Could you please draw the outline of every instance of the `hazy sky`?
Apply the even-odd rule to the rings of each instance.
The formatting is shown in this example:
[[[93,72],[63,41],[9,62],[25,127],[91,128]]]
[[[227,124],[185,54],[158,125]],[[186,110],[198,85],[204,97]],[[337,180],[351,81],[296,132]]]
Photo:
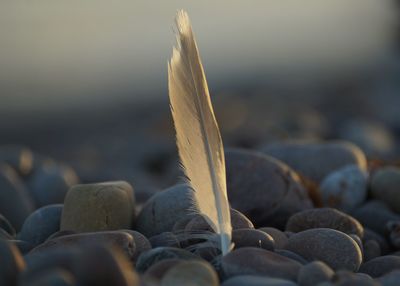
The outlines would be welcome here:
[[[144,97],[162,91],[166,94],[166,64],[174,44],[173,19],[177,9],[184,8],[188,11],[192,21],[208,79],[215,83],[221,78],[234,80],[248,78],[261,72],[284,75],[287,71],[346,70],[364,66],[387,55],[392,40],[395,15],[391,0],[284,0],[236,1],[232,0],[172,1],[144,1],[120,0],[112,1],[48,0],[34,1],[5,0],[0,2],[0,111],[13,110],[39,110],[48,105],[58,109],[75,104],[115,101],[119,91],[113,94],[112,90],[126,90],[131,97]]]

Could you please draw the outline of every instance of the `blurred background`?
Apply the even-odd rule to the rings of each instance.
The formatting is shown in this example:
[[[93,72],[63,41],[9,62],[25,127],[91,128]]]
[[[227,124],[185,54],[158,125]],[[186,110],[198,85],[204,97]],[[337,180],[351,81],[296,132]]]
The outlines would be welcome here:
[[[357,143],[373,159],[395,161],[399,159],[400,115],[400,57],[399,0],[308,0],[238,1],[232,0],[210,1],[104,1],[57,1],[43,0],[39,1],[0,1],[0,144],[26,146],[41,156],[48,156],[72,166],[82,182],[124,179],[132,183],[138,192],[165,187],[176,181],[179,174],[173,127],[169,111],[166,66],[176,39],[173,32],[174,16],[178,9],[186,9],[191,18],[206,73],[215,110],[226,146],[254,148],[275,140],[290,139],[344,139]]]

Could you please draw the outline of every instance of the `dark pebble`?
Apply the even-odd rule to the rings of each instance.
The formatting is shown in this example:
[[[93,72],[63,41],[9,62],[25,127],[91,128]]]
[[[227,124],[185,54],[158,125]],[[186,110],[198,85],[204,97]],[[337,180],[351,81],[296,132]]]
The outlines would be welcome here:
[[[298,282],[299,286],[313,286],[323,282],[330,281],[334,274],[334,271],[327,265],[324,262],[320,261],[314,261],[310,263],[305,265],[300,269],[297,282]]]
[[[153,236],[149,238],[149,242],[150,242],[152,247],[154,248],[163,246],[167,247],[171,247],[180,248],[180,243],[176,236],[173,233],[169,232],[163,232],[163,233]]]
[[[377,257],[366,262],[361,265],[359,272],[365,273],[369,275],[374,278],[376,278],[384,275],[392,271],[400,269],[400,256],[390,255],[385,255],[387,256],[383,256]]]
[[[278,229],[270,227],[264,227],[257,229],[270,235],[274,240],[275,244],[275,248],[280,249],[284,248],[288,240],[286,234]]]
[[[257,247],[262,248],[268,250],[274,250],[274,239],[268,234],[262,231],[253,229],[237,229],[232,231],[232,241],[234,244],[235,249],[243,247]]]
[[[55,204],[53,205],[49,205],[38,209],[28,216],[23,225],[19,234],[18,235],[18,239],[26,241],[36,246],[42,243],[51,235],[59,230],[60,226],[60,222],[63,205],[61,204]]]
[[[25,261],[17,247],[13,244],[1,239],[0,240],[0,285],[5,286],[16,286],[18,276],[20,272],[24,270],[25,266]]]
[[[363,237],[363,227],[357,220],[350,216],[338,210],[331,208],[321,208],[315,209],[307,210],[297,213],[290,217],[287,223],[286,227],[286,231],[289,231],[297,233],[308,229],[319,228],[328,228],[337,230],[343,232],[347,234],[355,234],[359,236],[359,237]]]
[[[12,236],[13,237],[17,236],[16,235],[16,232],[14,228],[11,224],[4,216],[0,214],[0,229],[2,229]]]

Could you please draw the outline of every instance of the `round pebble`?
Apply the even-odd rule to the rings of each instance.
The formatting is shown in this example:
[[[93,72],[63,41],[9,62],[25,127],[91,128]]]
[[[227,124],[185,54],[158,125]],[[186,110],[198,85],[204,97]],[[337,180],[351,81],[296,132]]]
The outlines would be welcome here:
[[[186,261],[179,263],[171,268],[164,276],[161,281],[161,286],[191,285],[192,286],[202,286],[206,285],[211,286],[219,286],[219,279],[217,274],[213,268],[210,264],[204,261]]]
[[[365,200],[367,196],[367,181],[368,177],[366,171],[355,165],[349,165],[331,173],[324,178],[319,187],[323,205],[346,211],[349,211],[362,204]]]
[[[314,261],[310,263],[306,265],[305,265],[300,269],[297,282],[298,282],[299,286],[313,286],[326,281],[330,281],[334,274],[334,271],[327,265],[324,262],[320,261]]]
[[[18,236],[18,239],[26,241],[30,243],[35,246],[40,244],[44,242],[48,237],[59,230],[62,210],[64,205],[60,204],[55,204],[53,205],[49,205],[38,209],[30,215],[25,221]]]
[[[359,236],[359,237],[363,237],[363,227],[357,220],[350,216],[338,210],[331,208],[321,208],[315,209],[307,210],[297,213],[290,217],[287,223],[286,227],[286,231],[296,232],[300,232],[308,229],[319,228],[328,228],[337,230],[343,232],[347,234],[355,234]]]
[[[188,215],[195,213],[198,209],[196,205],[196,200],[193,192],[187,185],[181,184],[172,187],[156,194],[146,202],[137,218],[136,227],[138,231],[149,237],[165,232],[172,231],[173,228],[176,222]]]
[[[34,204],[32,200],[23,183],[16,172],[10,167],[6,165],[0,165],[0,212],[3,216],[7,218],[17,231],[20,229],[24,221],[28,216],[34,209]]]
[[[315,229],[311,229],[297,233],[290,237],[285,249],[287,249],[296,253],[309,260],[319,260],[324,262],[334,270],[342,269],[352,271],[357,271],[362,261],[362,254],[360,249],[356,242],[349,236],[339,231],[326,228],[317,228]]]
[[[299,270],[300,270],[301,264],[296,261],[267,250],[259,248],[248,247],[244,247],[233,251],[222,257],[221,266],[225,278],[228,278],[239,275],[254,275],[285,279],[289,280],[296,281]]]
[[[51,204],[59,204],[63,203],[68,190],[72,185],[78,184],[79,180],[75,172],[72,168],[54,163],[49,164],[44,164],[34,168],[34,170],[28,181],[29,189],[36,203],[39,207]]]
[[[71,230],[79,232],[87,232],[111,230],[130,228],[134,222],[135,211],[134,206],[134,195],[132,187],[126,182],[120,181],[110,182],[90,184],[75,185],[69,190],[65,199],[61,220],[61,230]]]
[[[379,170],[372,176],[371,181],[371,193],[374,198],[381,200],[386,203],[389,207],[395,211],[395,212],[400,213],[400,194],[399,190],[400,182],[400,168],[391,167],[387,167]]]
[[[262,248],[268,250],[274,250],[274,239],[268,234],[262,231],[253,229],[237,229],[232,231],[232,241],[234,244],[235,249],[243,247],[257,247]]]
[[[344,141],[330,141],[321,143],[305,142],[294,142],[284,142],[269,144],[262,149],[263,153],[274,157],[284,162],[301,174],[314,181],[319,183],[329,174],[347,165],[356,165],[362,170],[367,170],[367,163],[365,155],[358,147],[351,143]]]
[[[228,198],[232,207],[238,210],[248,217],[256,227],[269,226],[282,228],[285,224],[289,216],[299,211],[312,207],[312,204],[297,174],[286,165],[279,161],[271,157],[256,152],[232,149],[227,151],[225,155],[226,163],[227,182]]]
[[[366,262],[361,265],[359,272],[368,274],[369,275],[374,278],[376,278],[384,275],[392,271],[400,269],[400,256],[390,255],[385,255],[387,256],[383,256],[377,257]]]

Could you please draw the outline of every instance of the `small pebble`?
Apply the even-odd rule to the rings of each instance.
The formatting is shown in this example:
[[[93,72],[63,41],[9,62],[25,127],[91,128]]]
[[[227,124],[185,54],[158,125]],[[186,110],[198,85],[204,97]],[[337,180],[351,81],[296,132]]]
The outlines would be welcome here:
[[[367,170],[367,162],[364,153],[354,144],[344,141],[329,141],[321,143],[299,142],[281,142],[267,145],[262,149],[263,153],[270,155],[284,162],[301,174],[314,181],[319,183],[329,174],[347,165],[356,165],[362,170]]]
[[[398,286],[400,279],[400,270],[394,270],[378,278],[377,281],[381,283],[381,286]]]
[[[355,234],[359,236],[359,237],[363,237],[363,227],[357,220],[350,216],[338,210],[331,208],[321,208],[317,209],[306,210],[298,213],[291,216],[288,221],[286,227],[286,231],[296,232],[300,232],[308,229],[319,228],[328,228],[337,230],[343,232],[347,234]]]
[[[268,234],[262,231],[253,229],[237,229],[232,231],[232,241],[234,244],[235,249],[243,247],[257,247],[273,251],[274,249],[274,239]]]
[[[0,285],[5,286],[14,286],[16,285],[19,273],[23,271],[25,267],[25,261],[17,247],[13,244],[6,241],[0,238]]]
[[[273,239],[275,243],[275,248],[280,249],[284,248],[288,240],[286,234],[278,229],[270,227],[264,227],[257,229],[270,235]]]
[[[18,231],[21,227],[24,221],[29,214],[34,211],[34,205],[33,201],[23,183],[14,169],[6,165],[0,165],[0,212],[12,225]]]
[[[296,253],[309,260],[320,260],[324,262],[334,270],[342,269],[352,271],[357,271],[362,261],[362,254],[360,249],[356,242],[349,236],[339,231],[327,228],[317,228],[315,229],[311,229],[300,232],[290,237],[285,249],[287,249]]]
[[[326,176],[321,183],[319,188],[322,200],[324,206],[335,208],[345,211],[349,211],[362,204],[365,200],[367,196],[367,179],[368,179],[366,171],[355,165],[349,165],[338,170]]]
[[[275,278],[279,278],[296,281],[298,273],[302,265],[296,261],[267,250],[259,248],[248,247],[244,247],[233,251],[222,257],[221,267],[225,278],[229,278],[233,276],[242,275],[252,275],[265,276]]]
[[[386,225],[386,227],[389,233],[389,240],[392,246],[396,248],[396,249],[400,249],[400,220],[398,221],[389,221]]]
[[[243,285],[250,286],[297,286],[297,284],[292,281],[277,278],[273,278],[251,275],[240,275],[231,278],[225,281],[220,285],[223,286],[245,286]]]
[[[70,187],[80,182],[75,172],[72,168],[62,165],[52,163],[50,164],[44,164],[34,168],[32,175],[29,178],[28,184],[29,190],[33,197],[37,206],[39,207],[51,204],[60,204],[64,202],[64,199]]]
[[[369,240],[374,240],[378,243],[382,254],[387,254],[389,251],[390,250],[389,245],[385,237],[367,228],[364,228],[364,236],[363,241],[364,243],[368,241]]]
[[[232,228],[235,229],[242,229],[246,228],[250,229],[254,229],[254,226],[252,222],[243,214],[237,210],[234,209],[230,209],[231,220]]]
[[[326,281],[330,281],[334,274],[334,271],[327,265],[324,262],[320,261],[314,261],[305,265],[300,269],[297,282],[298,282],[299,286],[313,286]]]
[[[333,285],[338,286],[380,286],[378,282],[374,281],[370,276],[366,275],[363,273],[355,273],[341,270],[336,272],[332,279]]]
[[[62,210],[64,205],[60,204],[55,204],[53,205],[49,205],[38,209],[30,215],[25,221],[18,236],[18,239],[26,241],[30,243],[34,246],[36,246],[42,243],[51,235],[59,230]]]
[[[400,182],[400,168],[391,167],[387,167],[381,169],[374,173],[371,179],[371,193],[374,198],[381,200],[389,206],[394,212],[400,213],[400,194],[399,190]]]
[[[176,248],[170,247],[158,247],[142,253],[139,257],[136,263],[136,268],[138,272],[143,273],[153,265],[158,262],[167,259],[195,260],[199,260],[200,258],[193,254],[183,249]]]
[[[146,202],[137,218],[136,227],[138,231],[148,237],[150,237],[165,232],[172,231],[172,230],[176,222],[188,215],[195,213],[198,209],[196,205],[196,200],[193,192],[187,185],[181,184],[162,191],[156,194]]]
[[[204,261],[185,261],[180,263],[179,263],[174,266],[166,272],[161,281],[161,286],[191,285],[192,286],[219,286],[219,279],[217,274],[213,267],[208,263]]]
[[[111,230],[126,229],[130,229],[134,221],[135,212],[134,205],[134,195],[132,187],[126,182],[120,181],[102,183],[75,185],[69,190],[65,199],[61,220],[61,230],[71,230],[79,232],[87,232]]]
[[[252,151],[248,151],[232,149],[225,152],[227,181],[228,198],[233,208],[238,210],[248,217],[256,227],[269,226],[283,228],[290,215],[302,210],[307,209],[312,207],[312,203],[300,181],[299,176],[285,164],[271,157]]]
[[[377,257],[366,262],[362,264],[359,270],[359,272],[368,274],[369,275],[374,278],[376,278],[384,275],[392,271],[398,269],[396,270],[400,269],[400,256],[390,255],[385,255],[387,256],[383,256]]]
[[[159,283],[166,272],[176,265],[182,262],[182,261],[183,260],[171,258],[173,259],[165,259],[153,264],[152,266],[148,268],[144,274],[144,280],[154,284]]]

